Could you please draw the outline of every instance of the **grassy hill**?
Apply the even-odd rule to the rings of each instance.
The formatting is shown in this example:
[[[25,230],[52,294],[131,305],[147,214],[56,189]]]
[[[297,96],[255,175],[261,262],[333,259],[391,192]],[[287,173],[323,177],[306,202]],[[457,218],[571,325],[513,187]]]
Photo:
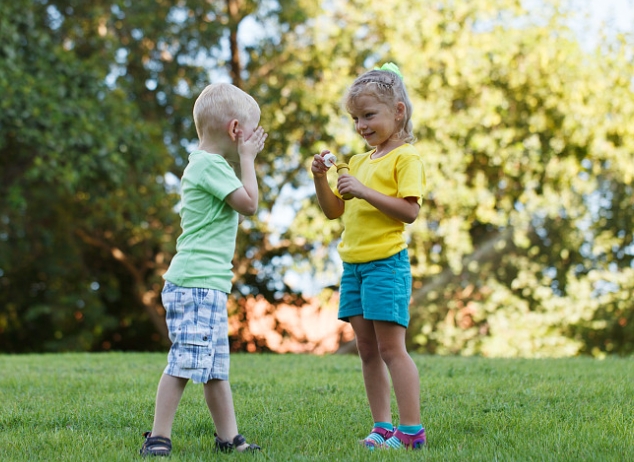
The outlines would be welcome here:
[[[428,448],[418,452],[368,451],[356,442],[367,434],[372,424],[363,388],[359,359],[355,356],[261,355],[232,355],[231,379],[240,432],[263,447],[261,455],[213,454],[213,426],[199,385],[189,384],[174,423],[172,461],[233,460],[310,461],[413,460],[438,461],[634,461],[634,359],[609,358],[601,361],[588,358],[529,360],[413,356],[420,370],[422,390],[422,419],[428,435]],[[156,387],[166,360],[166,354],[112,353],[100,354],[0,355],[0,461],[139,461],[138,450],[142,442],[142,432],[151,429]]]

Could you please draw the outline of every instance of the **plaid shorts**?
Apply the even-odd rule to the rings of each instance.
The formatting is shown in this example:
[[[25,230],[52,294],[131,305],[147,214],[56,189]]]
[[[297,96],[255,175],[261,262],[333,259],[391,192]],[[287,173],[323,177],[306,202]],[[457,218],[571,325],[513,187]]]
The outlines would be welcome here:
[[[168,356],[168,364],[163,373],[168,375],[190,379],[197,383],[205,383],[212,379],[229,380],[229,352],[227,306],[227,294],[221,291],[210,289],[181,287],[166,281],[162,293],[162,300],[166,313],[166,320],[170,339],[172,343]]]

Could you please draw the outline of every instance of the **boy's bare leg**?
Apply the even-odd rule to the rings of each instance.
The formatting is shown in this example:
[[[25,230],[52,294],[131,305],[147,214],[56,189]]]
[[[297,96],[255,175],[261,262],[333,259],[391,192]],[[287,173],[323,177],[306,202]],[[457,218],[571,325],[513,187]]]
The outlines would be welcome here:
[[[238,430],[233,402],[232,393],[229,382],[225,380],[219,380],[213,379],[204,384],[204,396],[215,425],[218,437],[223,441],[232,442],[234,437],[238,434]],[[235,449],[241,450],[249,445],[245,444]]]
[[[178,406],[184,390],[187,384],[188,379],[176,377],[165,374],[163,374],[159,383],[156,398],[155,412],[153,428],[151,434],[153,436],[159,436],[171,438],[171,432],[174,419]]]
[[[374,422],[391,422],[392,420],[390,405],[390,380],[387,367],[380,355],[373,321],[367,320],[360,316],[355,316],[350,318],[351,324],[355,333],[357,345],[362,364],[362,369],[367,398],[372,416]]]

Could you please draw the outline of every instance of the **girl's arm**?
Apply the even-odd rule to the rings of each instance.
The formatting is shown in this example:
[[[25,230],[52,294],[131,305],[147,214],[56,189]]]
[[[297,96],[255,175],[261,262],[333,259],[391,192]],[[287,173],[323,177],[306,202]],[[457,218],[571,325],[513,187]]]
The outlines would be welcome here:
[[[343,175],[339,178],[337,187],[341,194],[348,193],[359,199],[363,199],[388,216],[397,220],[410,224],[416,220],[420,208],[416,197],[399,198],[385,195],[364,185],[357,179],[350,175]]]
[[[319,154],[315,155],[311,167],[311,171],[313,174],[315,189],[319,205],[327,218],[332,220],[338,218],[343,214],[345,205],[343,200],[336,196],[328,184],[327,175],[328,167],[324,166],[323,156],[330,151],[323,151]]]

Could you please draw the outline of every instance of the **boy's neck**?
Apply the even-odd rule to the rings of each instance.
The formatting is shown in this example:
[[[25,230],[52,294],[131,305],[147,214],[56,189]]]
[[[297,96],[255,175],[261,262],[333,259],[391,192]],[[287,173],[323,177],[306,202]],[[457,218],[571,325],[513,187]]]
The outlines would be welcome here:
[[[216,142],[213,140],[204,140],[199,144],[198,149],[211,153],[220,155],[226,159],[230,163],[239,163],[239,156],[234,146],[228,147],[226,143]]]
[[[229,164],[239,178],[241,177],[240,159],[237,150],[233,146],[227,147],[224,143],[213,142],[210,140],[204,140],[199,144],[198,149],[214,154],[217,154],[223,157]]]

